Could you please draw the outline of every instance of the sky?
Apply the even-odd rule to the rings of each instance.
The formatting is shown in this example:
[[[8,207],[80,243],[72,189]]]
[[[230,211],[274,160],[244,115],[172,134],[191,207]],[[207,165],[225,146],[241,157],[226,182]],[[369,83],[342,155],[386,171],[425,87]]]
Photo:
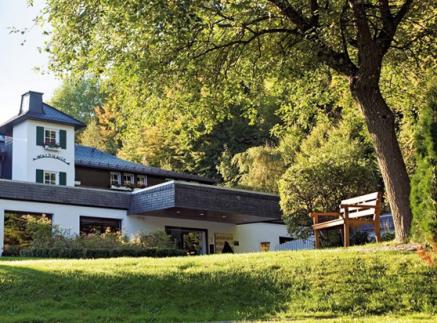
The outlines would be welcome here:
[[[26,0],[0,0],[0,124],[18,113],[21,95],[30,90],[44,93],[44,101],[49,101],[56,87],[60,86],[60,81],[55,78],[52,74],[47,73],[48,59],[48,54],[38,52],[38,47],[42,47],[44,43],[45,38],[40,27],[35,25],[33,20],[45,2],[41,0],[34,1],[34,7],[29,7]],[[14,27],[20,29],[28,28],[29,32],[24,35],[10,33],[9,27]],[[41,68],[44,73],[35,70],[35,68]],[[24,46],[20,44],[25,40]]]

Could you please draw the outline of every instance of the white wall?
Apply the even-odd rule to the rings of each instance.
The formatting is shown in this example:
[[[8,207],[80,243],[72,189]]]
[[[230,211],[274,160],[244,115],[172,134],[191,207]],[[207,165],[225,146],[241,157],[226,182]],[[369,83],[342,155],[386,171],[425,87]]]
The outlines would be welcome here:
[[[275,246],[279,244],[279,237],[290,237],[285,225],[281,224],[267,223],[254,223],[250,224],[236,225],[236,236],[239,242],[239,246],[236,246],[235,248],[237,252],[255,252],[260,251],[260,242],[270,242],[270,250],[275,250]]]
[[[12,179],[24,181],[28,181],[28,166],[29,162],[28,145],[28,123],[24,122],[17,125],[13,127],[12,144],[13,145],[12,152]]]
[[[44,170],[57,172],[59,176],[59,172],[65,172],[67,175],[67,186],[74,186],[75,172],[75,155],[74,140],[75,132],[74,127],[65,125],[38,121],[31,120],[27,120],[13,127],[13,147],[12,170],[12,179],[26,181],[35,182],[36,169],[40,169]],[[56,151],[45,150],[44,147],[36,145],[36,126],[41,126],[45,128],[49,128],[55,130],[65,130],[67,135],[67,149],[60,149]],[[65,158],[69,165],[59,160],[51,158],[45,158],[34,160],[35,156],[49,154]]]
[[[0,255],[3,250],[4,236],[4,213],[6,210],[11,211],[30,212],[50,214],[52,215],[52,223],[65,229],[69,229],[71,234],[79,234],[80,221],[79,220],[80,216],[101,217],[118,219],[122,219],[122,229],[126,226],[127,219],[126,210],[121,210],[109,209],[90,207],[86,207],[67,205],[43,203],[6,200],[0,199]]]
[[[203,221],[189,220],[165,217],[149,216],[141,216],[143,215],[134,216],[130,215],[129,219],[126,223],[128,232],[135,232],[139,229],[144,232],[149,233],[156,231],[164,231],[166,226],[171,226],[188,228],[203,229],[208,230],[208,251],[210,244],[215,244],[214,239],[215,233],[232,233],[235,241],[236,240],[235,231],[236,225],[234,224],[217,222]]]
[[[232,233],[234,241],[239,241],[239,246],[232,246],[235,252],[254,252],[259,251],[259,242],[270,241],[271,245],[271,250],[274,250],[274,246],[279,243],[279,236],[289,236],[284,225],[265,223],[238,225],[226,223],[190,220],[164,217],[137,215],[139,216],[127,215],[125,210],[108,209],[93,207],[87,207],[67,205],[6,200],[0,199],[0,256],[3,249],[4,235],[4,211],[13,211],[43,213],[52,215],[52,223],[70,231],[71,234],[79,234],[80,228],[80,216],[97,217],[119,219],[122,221],[122,233],[130,237],[134,234],[140,232],[151,233],[157,231],[164,231],[166,226],[170,226],[201,229],[208,229],[208,250],[210,244],[215,244],[214,237],[215,233]]]

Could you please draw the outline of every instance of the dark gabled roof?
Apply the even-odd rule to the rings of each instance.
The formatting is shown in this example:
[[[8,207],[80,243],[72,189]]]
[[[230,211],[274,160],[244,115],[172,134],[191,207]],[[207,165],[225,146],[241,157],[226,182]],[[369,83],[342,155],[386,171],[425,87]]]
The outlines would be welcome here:
[[[75,165],[78,166],[87,167],[117,171],[138,173],[141,174],[150,175],[174,179],[178,179],[213,184],[217,182],[215,180],[200,176],[176,172],[148,166],[124,160],[105,152],[99,150],[95,148],[79,145],[75,145]]]
[[[33,120],[51,122],[74,126],[76,130],[85,127],[85,124],[47,104],[43,103],[42,109],[42,113],[30,110],[25,113],[19,115],[12,118],[4,123],[0,125],[0,133],[11,134],[13,126],[18,124],[26,120]]]

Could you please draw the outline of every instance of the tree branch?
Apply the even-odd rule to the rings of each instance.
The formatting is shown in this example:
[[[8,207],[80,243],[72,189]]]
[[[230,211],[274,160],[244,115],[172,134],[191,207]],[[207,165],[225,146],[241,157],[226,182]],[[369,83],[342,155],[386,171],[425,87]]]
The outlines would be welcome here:
[[[266,29],[255,32],[256,31],[252,31],[252,36],[246,39],[238,39],[221,44],[212,44],[212,47],[209,48],[198,54],[193,56],[194,59],[197,59],[211,52],[222,49],[235,46],[236,45],[246,45],[265,34],[282,33],[300,35],[300,33],[296,30],[289,29],[283,28],[274,28],[270,29]]]
[[[413,2],[413,0],[406,0],[402,6],[401,7],[401,8],[395,16],[394,18],[394,22],[395,28],[396,28],[408,12]]]
[[[311,18],[311,24],[313,27],[317,27],[319,23],[319,7],[318,0],[311,0],[310,6],[311,8],[312,17]]]
[[[387,0],[380,0],[381,2],[380,9],[383,21],[383,27],[380,34],[377,38],[378,45],[382,49],[384,53],[390,48],[392,42],[398,26],[409,10],[413,0],[405,0],[405,1],[398,12],[394,17],[390,12],[390,9],[388,5]]]
[[[305,32],[313,27],[313,25],[306,20],[298,11],[291,6],[287,0],[270,0],[270,2],[276,6],[292,23],[296,25],[301,32]]]
[[[366,13],[365,4],[360,0],[349,0],[355,19],[356,26],[358,33],[357,39],[360,47],[364,47],[365,46],[373,41]]]

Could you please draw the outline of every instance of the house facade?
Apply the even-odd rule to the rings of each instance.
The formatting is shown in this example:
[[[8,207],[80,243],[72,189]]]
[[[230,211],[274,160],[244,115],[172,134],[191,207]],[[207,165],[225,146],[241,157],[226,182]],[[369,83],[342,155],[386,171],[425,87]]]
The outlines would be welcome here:
[[[75,132],[86,126],[81,122],[43,102],[43,94],[31,91],[22,96],[18,115],[0,125],[0,253],[5,249],[5,224],[10,216],[27,214],[49,216],[53,225],[57,225],[73,234],[82,234],[110,229],[120,231],[128,236],[132,236],[139,232],[150,233],[157,231],[164,231],[171,235],[179,248],[201,254],[220,253],[226,240],[236,252],[249,252],[274,249],[278,244],[291,240],[282,221],[277,195],[244,190],[224,188],[216,185],[214,180],[200,176],[164,170],[127,161],[94,148],[75,144]]]

